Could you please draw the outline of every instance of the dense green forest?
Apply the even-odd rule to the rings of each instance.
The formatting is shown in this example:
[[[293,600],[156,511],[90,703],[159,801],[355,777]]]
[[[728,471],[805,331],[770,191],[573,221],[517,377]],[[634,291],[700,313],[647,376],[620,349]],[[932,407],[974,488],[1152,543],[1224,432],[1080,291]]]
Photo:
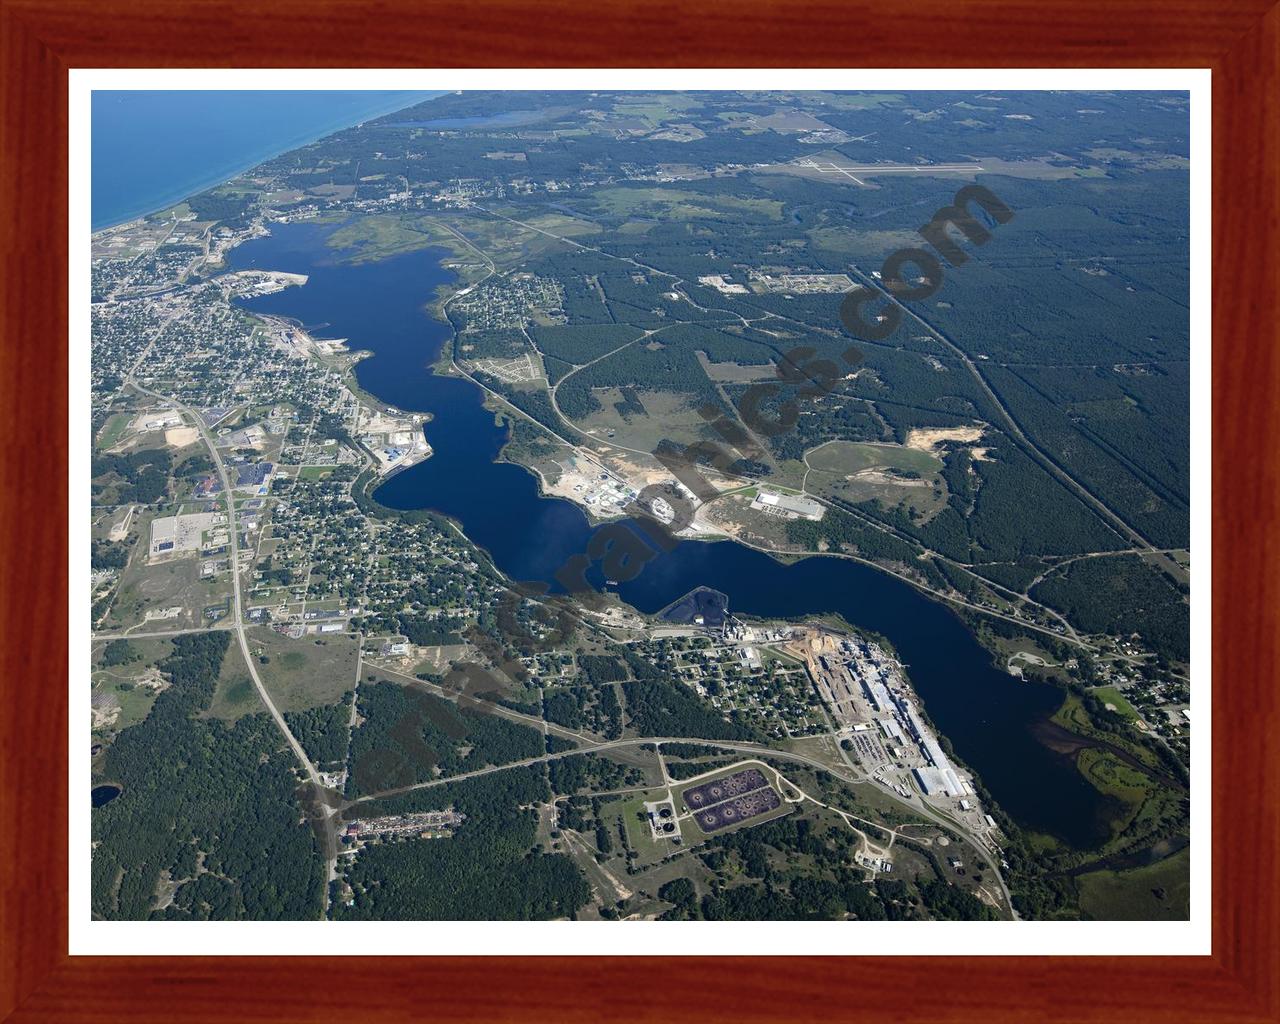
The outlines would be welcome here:
[[[345,874],[355,894],[351,906],[336,905],[334,915],[340,919],[457,920],[502,920],[570,917],[591,895],[585,879],[570,859],[560,854],[549,854],[535,848],[536,812],[521,807],[550,799],[551,794],[543,767],[530,766],[423,790],[372,805],[362,805],[361,813],[395,813],[451,807],[467,816],[452,838],[445,840],[412,840],[377,844],[363,850]]]
[[[933,874],[909,879],[881,878],[869,884],[851,859],[856,837],[845,828],[824,826],[809,819],[791,815],[712,839],[699,848],[698,857],[716,873],[716,880],[700,900],[691,881],[680,878],[660,888],[659,896],[675,905],[663,919],[742,920],[829,920],[849,917],[859,920],[904,920],[908,919],[991,920],[995,914],[970,893]]]
[[[93,491],[96,500],[110,499],[115,504],[139,503],[148,504],[164,498],[168,492],[168,482],[171,469],[171,458],[165,449],[142,449],[123,455],[96,453],[92,459],[91,474],[95,481]]]
[[[488,712],[458,705],[424,691],[388,682],[366,682],[359,688],[358,709],[363,721],[351,736],[351,768],[346,791],[353,796],[399,787],[434,778],[438,774],[449,775],[538,756],[545,750],[540,731]]]
[[[1086,631],[1126,636],[1137,633],[1148,648],[1170,659],[1185,663],[1190,657],[1190,610],[1181,590],[1153,565],[1136,555],[1119,555],[1107,557],[1079,559],[1045,578],[1031,590],[1032,597],[1062,612],[1079,628]]]
[[[346,761],[352,701],[354,697],[354,691],[350,691],[340,703],[314,707],[302,712],[282,712],[290,730],[302,745],[307,755],[321,771],[339,770]]]
[[[613,687],[609,685],[598,686],[581,686],[547,689],[544,693],[542,714],[548,721],[573,729],[588,729],[609,739],[615,739],[621,737],[622,711]]]
[[[322,915],[323,862],[310,829],[301,823],[294,758],[266,713],[242,716],[233,726],[198,714],[209,706],[230,635],[222,632],[174,637],[172,654],[157,664],[173,684],[159,695],[145,721],[123,730],[107,751],[100,778],[123,787],[119,797],[93,810],[93,913],[111,919],[200,918],[309,919]]]

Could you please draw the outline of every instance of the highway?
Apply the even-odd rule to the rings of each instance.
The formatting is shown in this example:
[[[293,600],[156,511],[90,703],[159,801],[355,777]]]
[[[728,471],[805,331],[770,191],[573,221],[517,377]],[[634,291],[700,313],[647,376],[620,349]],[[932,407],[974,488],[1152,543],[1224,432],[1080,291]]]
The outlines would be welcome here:
[[[471,703],[484,706],[484,711],[579,742],[579,746],[574,749],[544,754],[498,766],[493,766],[377,792],[356,798],[337,809],[339,813],[348,807],[501,772],[549,762],[585,753],[596,753],[648,744],[675,743],[702,743],[745,754],[794,762],[829,773],[847,783],[869,784],[907,807],[915,814],[958,835],[965,844],[991,863],[991,873],[998,881],[1006,904],[1013,913],[1011,897],[998,865],[1000,851],[984,843],[948,817],[939,813],[917,796],[906,800],[867,777],[858,777],[851,764],[842,770],[823,760],[793,751],[780,750],[758,743],[702,737],[642,736],[600,741],[589,735],[559,726],[481,698],[467,697]],[[447,698],[457,695],[453,691],[378,665],[378,672]],[[882,825],[876,825],[882,830],[895,832]]]
[[[288,726],[261,679],[248,645],[244,622],[240,567],[238,562],[239,544],[233,488],[227,470],[207,425],[198,412],[170,397],[144,387],[134,379],[131,372],[126,379],[134,389],[172,405],[193,421],[209,451],[222,485],[228,520],[230,570],[233,584],[233,620],[231,626],[235,631],[244,663],[260,698],[303,769],[316,794],[325,789],[318,771]],[[326,862],[326,901],[330,883],[336,878],[336,845],[330,828],[325,828],[323,845]]]
[[[879,282],[855,267],[854,271],[864,284],[878,291],[926,330],[930,336],[961,361],[1003,419],[1011,437],[1056,478],[1099,513],[1115,531],[1145,552],[1158,554],[1161,550],[1048,455],[1031,440],[967,353],[910,307],[901,301]]]
[[[313,784],[322,786],[319,774],[290,730],[261,680],[248,646],[244,625],[240,572],[238,562],[239,546],[233,487],[224,463],[205,422],[198,412],[170,397],[146,388],[129,376],[129,383],[137,390],[172,405],[193,421],[209,451],[222,485],[227,514],[229,561],[233,586],[233,620],[231,626],[236,633],[244,661],[261,699]]]

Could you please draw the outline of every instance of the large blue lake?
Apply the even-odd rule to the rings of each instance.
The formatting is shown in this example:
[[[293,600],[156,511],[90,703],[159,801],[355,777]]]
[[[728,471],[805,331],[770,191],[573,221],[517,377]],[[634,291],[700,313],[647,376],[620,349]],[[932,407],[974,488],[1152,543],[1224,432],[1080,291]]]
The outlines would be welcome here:
[[[323,240],[332,227],[299,224],[275,228],[272,236],[243,245],[232,253],[232,269],[255,267],[308,274],[309,284],[248,302],[249,309],[296,318],[320,337],[347,338],[352,347],[374,353],[356,366],[360,386],[393,406],[433,415],[424,432],[435,450],[432,458],[392,478],[375,492],[378,502],[398,509],[429,508],[449,515],[514,580],[549,582],[569,557],[585,551],[594,528],[572,502],[540,496],[534,476],[516,465],[496,461],[506,434],[482,403],[482,391],[466,379],[435,374],[430,367],[452,334],[448,325],[430,317],[423,306],[437,286],[454,278],[440,263],[443,251],[422,251],[360,266],[335,263]],[[1054,687],[1018,680],[999,669],[952,609],[890,575],[848,560],[813,557],[785,566],[762,553],[728,542],[685,542],[648,563],[638,577],[617,587],[620,596],[643,612],[655,612],[701,584],[727,593],[731,610],[746,615],[793,618],[836,611],[853,624],[885,635],[898,650],[929,715],[1008,813],[1028,828],[1050,832],[1077,846],[1092,846],[1105,837],[1106,802],[1081,776],[1070,759],[1036,739],[1062,698]]]
[[[272,157],[346,127],[413,105],[441,93],[412,91],[95,91],[92,95],[92,230],[96,230],[165,208],[186,197],[224,181]]]

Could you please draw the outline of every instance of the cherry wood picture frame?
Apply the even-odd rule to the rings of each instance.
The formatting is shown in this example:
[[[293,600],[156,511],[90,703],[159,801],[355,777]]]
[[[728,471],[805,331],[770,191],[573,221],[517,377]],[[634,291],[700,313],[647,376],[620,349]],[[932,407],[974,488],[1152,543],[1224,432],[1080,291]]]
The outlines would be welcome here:
[[[3,112],[0,124],[0,318],[0,538],[0,1020],[17,1022],[382,1021],[415,1019],[493,1021],[968,1021],[1280,1021],[1277,709],[1280,381],[1277,239],[1280,226],[1280,7],[1267,0],[924,0],[898,5],[808,0],[693,5],[665,0],[557,0],[455,4],[401,0],[186,0],[0,0]],[[380,958],[355,956],[358,939],[335,925],[334,957],[71,957],[67,951],[67,780],[68,684],[67,623],[67,451],[57,440],[68,411],[68,69],[79,67],[221,67],[1211,67],[1213,150],[1213,947],[1206,957],[976,958],[801,957],[767,961],[676,957]]]

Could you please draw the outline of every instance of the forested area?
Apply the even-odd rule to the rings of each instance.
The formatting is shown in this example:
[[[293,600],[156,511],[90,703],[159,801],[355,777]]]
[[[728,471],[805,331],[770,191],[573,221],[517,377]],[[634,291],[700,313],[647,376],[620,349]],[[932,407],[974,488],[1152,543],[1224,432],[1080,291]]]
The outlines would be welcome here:
[[[94,479],[107,478],[103,483],[93,483],[94,498],[116,504],[140,503],[150,504],[167,496],[171,461],[169,453],[164,449],[141,449],[124,455],[95,452],[92,461],[91,474]]]
[[[226,193],[215,190],[210,190],[188,198],[185,203],[198,221],[218,221],[230,228],[242,228],[247,224],[249,216],[255,205],[255,197],[253,193],[244,192],[236,193]]]
[[[622,730],[622,712],[612,685],[581,686],[547,689],[544,694],[542,712],[547,721],[573,729],[587,729],[610,739],[620,738]]]
[[[308,757],[322,771],[338,771],[346,760],[349,728],[351,720],[351,705],[355,691],[349,691],[339,703],[314,707],[301,712],[284,711],[283,716],[288,727],[302,746]]]
[[[322,915],[323,862],[310,829],[300,822],[294,758],[267,714],[244,715],[231,727],[219,719],[198,717],[210,704],[230,634],[221,632],[174,637],[172,654],[157,665],[173,684],[159,695],[145,721],[121,731],[107,751],[100,778],[122,786],[120,796],[91,812],[94,842],[92,899],[94,915],[112,919],[197,918],[310,919]],[[168,892],[173,901],[160,909]]]
[[[1190,654],[1190,609],[1179,588],[1158,569],[1137,555],[1118,555],[1106,557],[1080,559],[1046,577],[1032,589],[1030,596],[1063,613],[1082,631],[1124,636],[1137,633],[1147,648],[1172,660],[1186,663]]]
[[[364,849],[345,874],[355,894],[352,906],[335,905],[334,916],[340,919],[449,920],[547,919],[570,916],[591,897],[585,878],[568,857],[535,849],[536,813],[525,806],[550,800],[551,794],[543,767],[535,765],[421,790],[390,800],[360,806],[360,815],[389,814],[451,807],[467,816],[451,838],[443,840],[413,840],[380,843]]]
[[[866,524],[855,516],[837,507],[829,509],[820,521],[792,520],[786,523],[786,537],[791,543],[800,545],[811,551],[832,550],[848,550],[869,559],[885,559],[909,564],[914,561],[917,551],[908,543],[883,530]]]
[[[352,734],[348,796],[357,796],[436,778],[437,774],[449,775],[538,756],[545,750],[540,732],[490,712],[458,705],[424,691],[388,682],[366,682],[359,688],[358,709],[363,722]]]
[[[1127,392],[1069,402],[1051,380],[1034,389],[1015,371],[994,366],[988,372],[994,388],[1032,438],[1060,464],[1156,546],[1177,547],[1189,545],[1189,507],[1186,495],[1190,459],[1189,417],[1177,425],[1169,422],[1177,401],[1171,395],[1158,416],[1141,408]]]
[[[715,362],[758,365],[797,345],[811,345],[831,359],[847,345],[836,294],[724,293],[696,282],[708,272],[729,273],[740,282],[751,267],[800,272],[869,272],[890,250],[895,231],[913,233],[922,215],[885,217],[885,210],[930,210],[947,205],[957,183],[927,178],[881,178],[870,191],[773,171],[669,182],[616,182],[600,187],[576,186],[570,167],[615,174],[641,145],[650,161],[666,150],[705,168],[744,146],[764,163],[796,148],[784,132],[741,133],[720,117],[714,97],[682,97],[680,117],[707,134],[681,145],[602,132],[558,138],[556,154],[518,143],[520,131],[562,128],[581,116],[548,95],[524,112],[509,137],[527,156],[521,174],[564,174],[556,199],[522,198],[521,216],[572,217],[604,228],[588,249],[540,249],[528,266],[562,287],[568,325],[530,326],[565,414],[577,421],[601,409],[601,389],[625,389],[619,411],[638,416],[651,392],[677,394],[690,404],[720,401],[696,358],[703,351]],[[1004,160],[1045,160],[1044,175],[985,175],[980,179],[1017,213],[947,278],[936,298],[911,307],[971,355],[1027,432],[1146,535],[1167,544],[1182,543],[1187,521],[1185,172],[1145,166],[1122,130],[1108,158],[1076,114],[1054,115],[1055,157],[1028,154],[1027,126],[987,124],[979,134]],[[833,395],[803,402],[798,425],[769,439],[775,457],[792,460],[826,439],[901,440],[913,428],[1000,424],[1000,416],[971,373],[942,344],[908,319],[891,342],[865,345],[857,379],[840,383]],[[1000,468],[975,463],[976,474],[948,473],[954,511],[917,525],[899,518],[893,525],[951,557],[1004,561],[1024,555],[1106,549],[1114,540],[1102,523],[1025,454],[998,442]],[[341,133],[302,152],[330,168],[366,160],[420,175],[411,133],[393,117],[363,132]],[[441,140],[431,162],[433,175],[455,166],[502,178],[506,169],[482,158],[495,133],[478,125]],[[909,135],[931,154],[953,151],[964,133],[945,123],[908,123],[877,143],[876,160],[892,160]],[[521,410],[555,431],[563,430],[541,388],[516,388],[485,378]],[[877,122],[895,106],[850,109],[825,104],[818,113],[828,124]],[[522,348],[516,331],[500,338],[467,334],[474,355],[513,354]],[[1117,120],[1176,124],[1182,114],[1141,100]],[[637,337],[641,328],[658,331],[648,343],[632,345],[564,380],[572,365],[581,365]],[[628,106],[624,98],[597,94],[588,101],[608,121]],[[1078,181],[1067,172],[1074,162],[1105,166],[1105,177]],[[426,105],[437,118],[476,99],[444,98]],[[781,317],[768,332],[736,320],[765,312]],[[736,400],[748,386],[727,381],[724,389]],[[673,287],[693,297],[694,303],[671,297]],[[764,403],[767,411],[786,398],[785,392]],[[1178,150],[1176,132],[1162,143]]]
[[[975,463],[974,467],[982,481],[975,500],[975,512],[971,521],[973,538],[982,560],[1008,559],[1028,555],[1058,554],[1117,549],[1124,543],[1091,511],[1063,485],[1038,468],[1020,449],[1007,445],[994,454],[992,460]]]
[[[421,646],[433,646],[461,644],[463,640],[459,632],[464,626],[463,620],[456,618],[435,618],[406,614],[401,614],[398,618],[400,631],[410,643]]]
[[[597,687],[607,683],[625,680],[628,676],[627,667],[619,658],[609,655],[583,654],[578,655],[576,659],[581,676],[587,684]]]
[[[757,738],[753,730],[739,724],[727,721],[717,712],[706,705],[687,689],[659,679],[648,679],[623,683],[627,712],[631,726],[640,734],[648,736],[686,736],[716,739],[750,739]]]
[[[611,324],[576,324],[553,326],[534,325],[530,330],[531,337],[541,352],[569,364],[582,365],[640,337],[641,330],[626,324]]]
[[[1014,561],[977,564],[974,569],[978,574],[998,584],[1020,593],[1025,591],[1034,579],[1048,567],[1047,563],[1035,557],[1025,556]]]
[[[100,658],[101,667],[114,667],[127,664],[141,657],[127,639],[117,639],[109,642],[103,648]]]
[[[671,682],[669,672],[629,646],[622,646],[618,649],[634,679],[622,684],[629,725],[643,736],[687,736],[714,739],[759,739],[755,729],[727,720],[684,685]]]
[[[698,857],[716,873],[716,881],[700,900],[691,881],[680,878],[660,888],[659,896],[675,905],[663,919],[742,920],[830,920],[851,917],[858,920],[954,919],[991,920],[995,914],[970,893],[930,873],[927,878],[864,880],[863,870],[852,863],[852,851],[858,839],[846,827],[826,827],[810,819],[793,815],[712,838],[699,850]],[[785,866],[776,866],[780,856]]]
[[[644,782],[644,775],[638,768],[624,766],[599,755],[585,753],[548,762],[548,775],[552,791],[558,795],[571,795],[588,788],[597,792],[639,785]]]

